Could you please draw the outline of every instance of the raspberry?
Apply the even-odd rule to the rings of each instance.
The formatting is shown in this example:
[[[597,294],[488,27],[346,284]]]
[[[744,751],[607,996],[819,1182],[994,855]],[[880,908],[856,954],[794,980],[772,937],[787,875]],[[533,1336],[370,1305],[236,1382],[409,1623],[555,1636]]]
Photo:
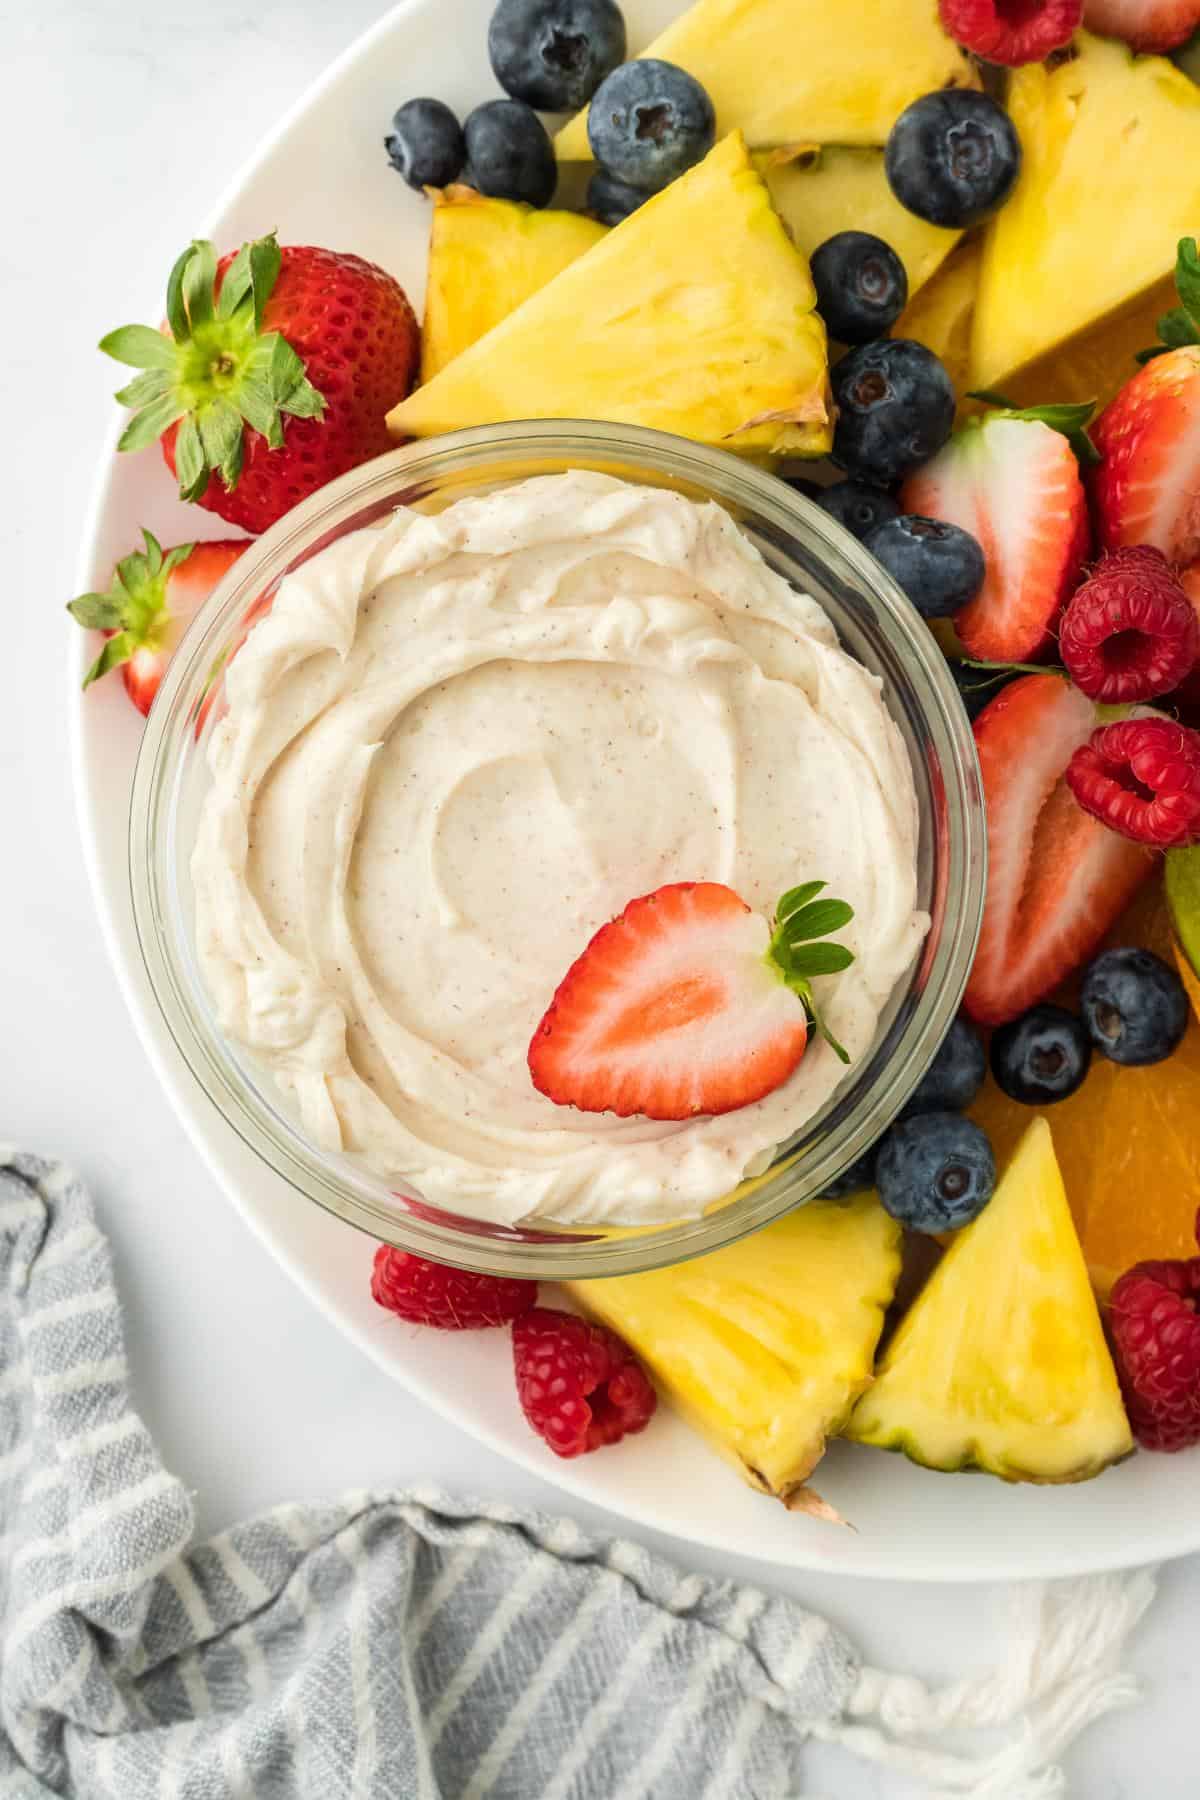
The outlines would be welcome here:
[[[1080,807],[1119,834],[1135,842],[1161,848],[1177,848],[1200,842],[1200,733],[1162,716],[1124,719],[1094,731],[1088,742],[1075,751],[1066,769],[1066,782]]]
[[[514,1367],[520,1404],[530,1425],[559,1457],[571,1458],[613,1443],[646,1427],[658,1404],[655,1389],[628,1345],[611,1330],[560,1311],[538,1307],[516,1320],[513,1331]]]
[[[1135,1438],[1145,1449],[1172,1452],[1200,1443],[1200,1319],[1196,1307],[1200,1296],[1200,1255],[1186,1260],[1145,1261],[1136,1265],[1118,1279],[1111,1293],[1109,1328],[1127,1412]]]
[[[1009,66],[1041,61],[1052,52],[1067,45],[1082,22],[1083,0],[939,0],[943,29],[967,50],[988,61]]]
[[[433,1262],[381,1244],[375,1255],[370,1291],[377,1303],[409,1322],[452,1330],[476,1329],[506,1324],[537,1305],[536,1282],[472,1273]]]
[[[1160,551],[1148,546],[1120,549],[1105,557],[1079,588],[1065,610],[1060,627],[1061,657],[1077,686],[1089,697],[1108,704],[1144,701],[1171,692],[1188,676],[1200,653],[1200,620],[1183,586]]]

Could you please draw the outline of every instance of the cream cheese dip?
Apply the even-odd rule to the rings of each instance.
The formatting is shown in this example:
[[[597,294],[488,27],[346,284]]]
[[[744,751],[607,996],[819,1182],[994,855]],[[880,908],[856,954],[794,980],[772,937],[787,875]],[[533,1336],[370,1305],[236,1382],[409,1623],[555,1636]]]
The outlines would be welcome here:
[[[319,1146],[350,1151],[444,1209],[499,1221],[654,1222],[695,1214],[753,1172],[826,1101],[846,1071],[815,1032],[794,1076],[760,1102],[718,1117],[663,1124],[560,1108],[533,1088],[525,1061],[530,1039],[560,981],[595,931],[633,898],[678,880],[722,881],[765,915],[788,886],[819,877],[856,909],[843,940],[858,958],[849,972],[816,984],[831,1027],[856,1061],[871,1045],[880,1010],[914,957],[929,921],[916,910],[916,802],[909,760],[872,676],[841,650],[825,612],[775,574],[719,506],[578,471],[526,481],[461,501],[433,517],[401,508],[383,525],[341,538],[288,577],[226,672],[228,711],[211,735],[210,775],[192,859],[198,957],[223,1032],[269,1069]]]

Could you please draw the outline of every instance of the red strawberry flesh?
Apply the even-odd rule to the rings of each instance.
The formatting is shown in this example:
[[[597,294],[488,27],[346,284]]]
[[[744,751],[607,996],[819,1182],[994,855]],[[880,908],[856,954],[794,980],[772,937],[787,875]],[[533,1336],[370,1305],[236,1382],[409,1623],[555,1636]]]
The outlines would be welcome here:
[[[1186,565],[1200,557],[1200,346],[1187,346],[1154,358],[1126,383],[1098,419],[1091,435],[1103,459],[1091,473],[1090,484],[1098,543],[1105,550],[1145,544],[1157,549],[1173,564]]]
[[[789,1077],[803,1056],[809,1031],[805,1006],[768,961],[770,929],[733,891],[717,883],[672,883],[631,903],[619,917],[602,927],[564,978],[529,1047],[529,1069],[535,1086],[553,1100],[585,1110],[673,1121],[730,1111],[762,1098]]]
[[[983,928],[964,1002],[967,1011],[980,1022],[998,1024],[1013,1018],[1059,985],[1094,949],[1155,867],[1147,852],[1112,832],[1077,806],[1063,778],[1072,756],[1087,741],[1096,723],[1095,708],[1073,685],[1058,676],[1034,674],[1010,684],[980,715],[974,726],[987,810],[989,869]]]
[[[1075,585],[1090,543],[1086,496],[1075,456],[1066,437],[1041,421],[994,414],[957,432],[941,452],[905,483],[900,499],[903,509],[943,520],[973,533],[984,550],[987,574],[979,596],[955,615],[955,629],[970,657],[993,662],[1028,662],[1049,650],[1062,606]]]

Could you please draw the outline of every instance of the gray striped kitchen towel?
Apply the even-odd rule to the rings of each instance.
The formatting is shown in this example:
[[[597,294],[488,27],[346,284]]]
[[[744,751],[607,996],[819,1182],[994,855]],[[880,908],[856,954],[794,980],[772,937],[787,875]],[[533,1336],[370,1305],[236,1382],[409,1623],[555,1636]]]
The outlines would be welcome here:
[[[187,1491],[164,1467],[131,1402],[111,1261],[83,1184],[60,1165],[0,1148],[0,1793],[15,1800],[57,1794],[99,1800],[767,1800],[801,1794],[801,1745],[814,1735],[925,1777],[932,1791],[1042,1799],[1063,1790],[1047,1761],[1087,1718],[1132,1697],[1114,1662],[1120,1641],[1149,1598],[1148,1577],[1084,1584],[1069,1606],[1039,1606],[1027,1679],[962,1683],[941,1693],[865,1668],[840,1633],[790,1600],[675,1568],[628,1540],[599,1541],[569,1521],[417,1491],[349,1494],[338,1505],[287,1505],[197,1545]],[[1007,1720],[1020,1725],[1002,1751],[975,1762],[911,1740],[956,1724]]]

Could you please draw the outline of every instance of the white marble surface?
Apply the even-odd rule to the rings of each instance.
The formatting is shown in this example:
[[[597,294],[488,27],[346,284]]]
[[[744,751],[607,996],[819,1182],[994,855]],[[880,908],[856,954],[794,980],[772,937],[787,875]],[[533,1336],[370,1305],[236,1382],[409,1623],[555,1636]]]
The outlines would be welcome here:
[[[158,1092],[103,957],[77,848],[63,727],[65,615],[80,519],[108,412],[114,372],[92,348],[102,329],[142,313],[178,249],[261,134],[330,57],[382,11],[378,0],[204,0],[0,0],[4,72],[0,154],[5,201],[0,217],[0,505],[13,560],[6,585],[0,699],[0,1021],[0,1134],[73,1160],[90,1179],[116,1246],[139,1401],[171,1464],[195,1490],[202,1526],[214,1527],[276,1499],[421,1478],[561,1508],[561,1496],[487,1453],[401,1392],[317,1317],[218,1196]],[[1080,1800],[1181,1800],[1197,1792],[1192,1713],[1200,1640],[1200,1558],[1167,1569],[1158,1603],[1131,1656],[1147,1687],[1140,1709],[1102,1721],[1069,1756],[1070,1794]],[[1003,1591],[863,1583],[791,1572],[780,1583],[839,1622],[875,1661],[937,1679],[981,1668],[1005,1655]],[[833,1752],[812,1752],[808,1791],[827,1800],[898,1800],[919,1790]],[[761,1567],[724,1560],[726,1571],[761,1581]],[[658,1546],[680,1560],[688,1549],[665,1539]],[[403,68],[396,71],[397,103],[405,97]]]

